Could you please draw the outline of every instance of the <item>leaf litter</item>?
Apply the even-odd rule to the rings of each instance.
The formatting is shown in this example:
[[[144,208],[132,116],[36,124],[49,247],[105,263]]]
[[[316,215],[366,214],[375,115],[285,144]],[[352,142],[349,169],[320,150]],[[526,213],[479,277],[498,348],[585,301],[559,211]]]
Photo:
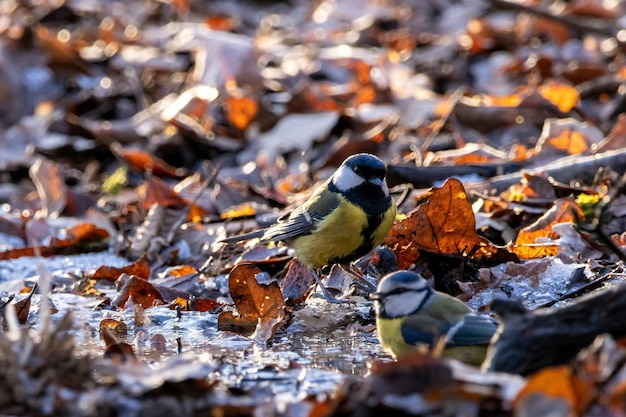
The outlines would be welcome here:
[[[292,2],[229,2],[113,3],[113,7],[67,2],[32,5],[8,0],[0,8],[0,89],[6,98],[0,105],[0,248],[1,376],[0,409],[5,414],[122,415],[193,415],[208,411],[223,415],[362,415],[390,411],[413,415],[530,415],[622,415],[625,369],[620,299],[623,291],[624,191],[623,43],[619,35],[623,2],[532,3],[501,0],[457,2],[369,2],[360,0]],[[357,152],[376,153],[389,165],[388,182],[401,210],[385,244],[355,264],[370,284],[397,268],[419,271],[435,289],[457,296],[476,309],[499,316],[503,327],[482,370],[438,358],[435,351],[394,362],[381,350],[376,337],[372,304],[363,288],[339,267],[322,272],[328,288],[352,303],[334,306],[318,298],[310,275],[284,246],[267,247],[254,240],[227,248],[219,241],[226,236],[266,226],[303,201],[347,156]]]

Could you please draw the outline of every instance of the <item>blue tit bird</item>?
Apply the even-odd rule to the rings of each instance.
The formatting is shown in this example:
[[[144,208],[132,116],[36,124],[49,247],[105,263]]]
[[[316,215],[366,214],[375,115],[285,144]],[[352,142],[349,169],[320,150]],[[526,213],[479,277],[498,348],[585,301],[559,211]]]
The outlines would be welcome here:
[[[348,271],[352,273],[351,263],[365,255],[381,244],[394,222],[396,213],[396,206],[390,195],[385,178],[387,170],[382,160],[371,154],[361,153],[348,157],[328,180],[318,187],[306,202],[278,220],[275,224],[265,229],[221,240],[227,243],[240,241],[258,237],[263,242],[284,242],[294,250],[296,258],[304,265],[310,268],[327,301],[338,302],[322,284],[316,270],[328,265],[338,264]]]
[[[497,322],[491,316],[476,313],[462,301],[449,295],[433,290],[419,274],[411,271],[398,271],[387,275],[379,282],[377,290],[371,297],[376,301],[377,329],[382,347],[396,359],[420,350],[429,350],[437,346],[440,341],[446,341],[442,356],[454,358],[466,363],[480,365],[485,357],[488,344],[498,328]]]

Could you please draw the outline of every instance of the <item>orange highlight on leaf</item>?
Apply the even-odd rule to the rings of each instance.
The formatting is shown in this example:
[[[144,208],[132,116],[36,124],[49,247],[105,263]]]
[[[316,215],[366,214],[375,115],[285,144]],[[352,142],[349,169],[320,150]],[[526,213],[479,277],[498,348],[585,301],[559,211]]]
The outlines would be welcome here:
[[[546,99],[559,108],[563,112],[568,112],[577,105],[579,99],[579,95],[576,89],[570,85],[554,81],[551,81],[538,88],[539,93]]]

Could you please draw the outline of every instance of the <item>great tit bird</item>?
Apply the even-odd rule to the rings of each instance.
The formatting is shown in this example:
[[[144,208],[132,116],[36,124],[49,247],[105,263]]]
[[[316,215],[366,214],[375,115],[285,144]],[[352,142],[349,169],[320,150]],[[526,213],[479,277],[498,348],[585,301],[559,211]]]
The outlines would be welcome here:
[[[386,276],[379,282],[377,292],[370,296],[376,301],[377,329],[381,344],[395,359],[420,350],[431,349],[440,342],[445,342],[445,347],[442,353],[442,357],[451,357],[475,365],[480,365],[484,359],[488,345],[498,326],[497,322],[489,316],[475,313],[472,309],[459,299],[433,290],[419,274],[411,271],[397,271]]]
[[[362,153],[348,157],[328,180],[318,187],[306,202],[288,214],[278,219],[276,223],[268,228],[245,234],[231,237],[221,240],[228,243],[259,237],[264,242],[284,242],[293,249],[297,258],[301,263],[310,268],[326,299],[330,302],[341,302],[332,296],[322,284],[315,270],[327,265],[338,264],[350,272],[350,264],[371,251],[382,242],[393,224],[396,213],[396,206],[389,193],[385,178],[387,170],[382,160],[371,154]]]

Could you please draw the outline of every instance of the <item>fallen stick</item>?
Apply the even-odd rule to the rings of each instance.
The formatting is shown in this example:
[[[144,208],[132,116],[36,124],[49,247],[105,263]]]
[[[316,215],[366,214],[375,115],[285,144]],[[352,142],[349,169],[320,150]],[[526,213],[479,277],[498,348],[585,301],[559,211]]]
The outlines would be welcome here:
[[[583,348],[589,346],[597,336],[606,333],[617,339],[626,335],[626,284],[619,284],[586,296],[571,304],[556,310],[542,310],[530,312],[523,307],[521,303],[507,300],[494,300],[490,309],[498,314],[501,322],[500,328],[489,348],[486,360],[482,366],[483,370],[513,373],[527,375],[545,367],[567,363]]]

